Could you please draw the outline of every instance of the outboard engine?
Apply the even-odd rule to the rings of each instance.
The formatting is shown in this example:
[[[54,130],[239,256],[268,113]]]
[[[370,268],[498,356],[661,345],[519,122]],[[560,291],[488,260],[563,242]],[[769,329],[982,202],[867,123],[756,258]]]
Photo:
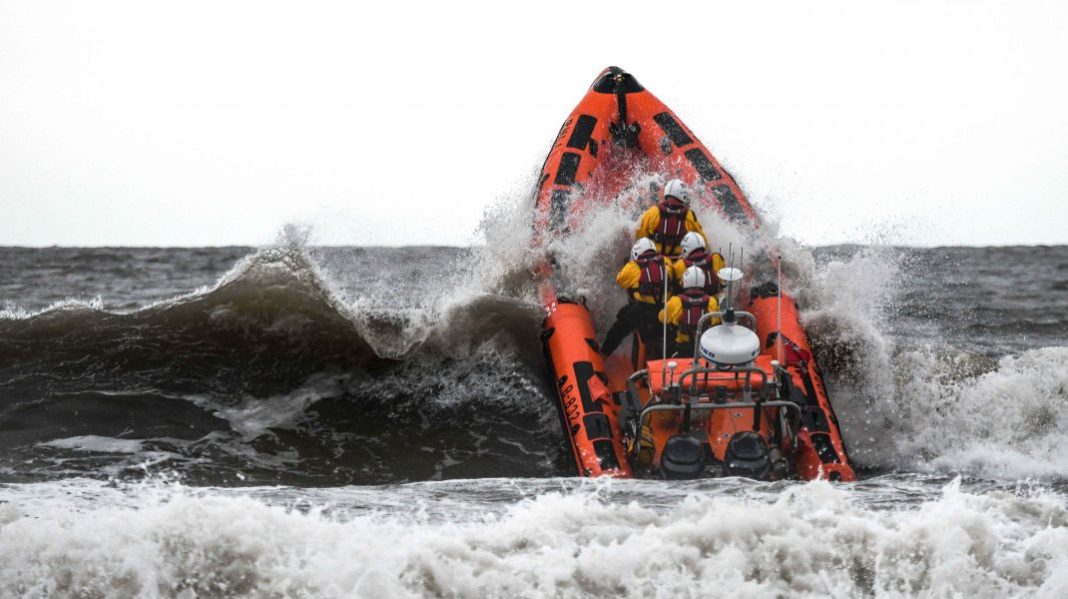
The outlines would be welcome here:
[[[772,467],[772,461],[769,449],[763,438],[757,433],[750,431],[743,431],[734,434],[729,441],[726,450],[724,464],[724,474],[728,476],[738,476],[756,479],[767,479]]]
[[[668,439],[661,455],[660,467],[661,475],[667,480],[681,480],[698,478],[703,474],[706,466],[705,449],[700,440],[690,435],[674,435]]]

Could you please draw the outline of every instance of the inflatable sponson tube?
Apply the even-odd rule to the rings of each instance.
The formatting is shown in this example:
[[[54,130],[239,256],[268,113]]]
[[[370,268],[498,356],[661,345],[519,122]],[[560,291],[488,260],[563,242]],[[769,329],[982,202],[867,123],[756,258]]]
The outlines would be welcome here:
[[[641,85],[634,76],[616,67],[608,67],[599,74],[586,94],[562,125],[543,164],[537,184],[534,226],[538,240],[548,232],[566,230],[573,215],[581,215],[584,202],[597,200],[574,192],[584,186],[598,186],[597,198],[612,197],[629,183],[628,172],[597,173],[597,166],[616,150],[640,153],[645,168],[685,182],[694,190],[697,203],[706,208],[713,208],[731,220],[757,226],[757,216],[734,179],[701,142],[669,108]]]
[[[688,183],[699,208],[715,211],[736,222],[759,228],[758,218],[734,179],[682,121],[634,77],[616,66],[602,71],[559,130],[543,164],[535,191],[534,226],[536,247],[577,225],[588,204],[617,196],[632,182],[637,167]],[[552,276],[552,261],[547,259],[534,272],[545,314],[542,338],[547,362],[555,384],[563,430],[569,441],[578,475],[632,477],[636,474],[624,445],[619,419],[625,380],[635,369],[622,373],[622,384],[608,368],[597,344],[593,318],[586,306],[558,295]],[[791,355],[807,357],[784,363],[786,394],[803,409],[803,426],[798,436],[794,459],[795,474],[804,479],[856,480],[834,413],[792,298],[783,293],[782,331],[777,331],[778,290],[769,288],[754,295],[747,309],[757,317],[757,333],[761,340],[780,334],[795,349]],[[770,345],[761,354],[762,363],[771,363]]]

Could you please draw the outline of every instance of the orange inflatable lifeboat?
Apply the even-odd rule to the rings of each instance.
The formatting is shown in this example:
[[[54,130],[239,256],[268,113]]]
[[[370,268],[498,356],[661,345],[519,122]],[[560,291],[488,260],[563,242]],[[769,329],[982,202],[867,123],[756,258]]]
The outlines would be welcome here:
[[[557,391],[563,428],[571,446],[578,474],[585,476],[688,478],[735,475],[763,479],[793,476],[804,479],[856,480],[819,368],[814,360],[793,299],[772,282],[752,286],[746,294],[740,280],[732,284],[738,292],[724,299],[724,311],[705,317],[695,339],[695,358],[671,358],[645,361],[642,345],[635,341],[631,355],[601,356],[592,316],[582,300],[558,290],[550,258],[535,270],[539,296],[546,314],[542,336],[546,357]],[[733,221],[758,228],[759,220],[735,181],[677,116],[628,73],[610,66],[596,80],[561,128],[540,172],[535,199],[535,243],[540,246],[576,226],[593,203],[620,196],[638,172],[653,172],[682,180],[696,191],[697,208],[712,210]],[[732,354],[742,342],[745,356]],[[723,322],[707,328],[713,317]]]

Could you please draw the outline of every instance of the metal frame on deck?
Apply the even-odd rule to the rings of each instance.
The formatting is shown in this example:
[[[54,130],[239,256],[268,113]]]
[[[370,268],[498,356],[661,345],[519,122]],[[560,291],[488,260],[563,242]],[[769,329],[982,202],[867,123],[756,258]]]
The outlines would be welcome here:
[[[787,413],[787,417],[784,421],[790,438],[795,442],[802,414],[800,406],[794,402],[785,400],[766,400],[774,387],[768,384],[768,374],[762,369],[754,367],[740,367],[728,370],[698,367],[686,370],[663,391],[673,390],[677,393],[684,390],[689,399],[682,402],[665,402],[663,396],[651,396],[649,404],[642,406],[639,401],[637,381],[648,378],[649,373],[647,369],[635,372],[629,377],[620,419],[631,426],[630,436],[635,441],[629,453],[637,456],[643,447],[641,432],[650,416],[656,412],[684,412],[688,416],[696,411],[708,412],[727,409],[753,409],[753,429],[759,432],[764,408],[776,408]],[[708,389],[698,387],[698,377],[703,374],[721,374],[734,373],[736,377],[744,375],[745,381],[742,391],[742,402],[724,401],[718,403]],[[755,375],[760,376],[759,387],[754,401],[751,378]],[[693,383],[687,388],[684,382],[690,379]],[[709,382],[715,389],[715,380]],[[653,398],[661,399],[655,404]],[[700,401],[703,396],[706,400]]]

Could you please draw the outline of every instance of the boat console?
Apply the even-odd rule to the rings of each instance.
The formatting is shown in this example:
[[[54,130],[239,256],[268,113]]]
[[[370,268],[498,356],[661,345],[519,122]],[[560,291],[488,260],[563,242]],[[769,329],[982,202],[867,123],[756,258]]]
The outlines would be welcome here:
[[[795,447],[802,409],[794,402],[780,398],[782,390],[780,364],[767,355],[760,355],[760,344],[753,330],[740,324],[739,319],[749,320],[754,327],[757,321],[751,313],[729,310],[706,314],[699,323],[695,342],[700,346],[700,358],[652,360],[645,368],[630,375],[620,419],[626,445],[632,461],[665,478],[674,479],[707,476],[740,475],[754,478],[775,479],[789,475],[789,464],[783,457],[783,450],[792,451]],[[714,318],[721,318],[721,324],[702,330]]]

